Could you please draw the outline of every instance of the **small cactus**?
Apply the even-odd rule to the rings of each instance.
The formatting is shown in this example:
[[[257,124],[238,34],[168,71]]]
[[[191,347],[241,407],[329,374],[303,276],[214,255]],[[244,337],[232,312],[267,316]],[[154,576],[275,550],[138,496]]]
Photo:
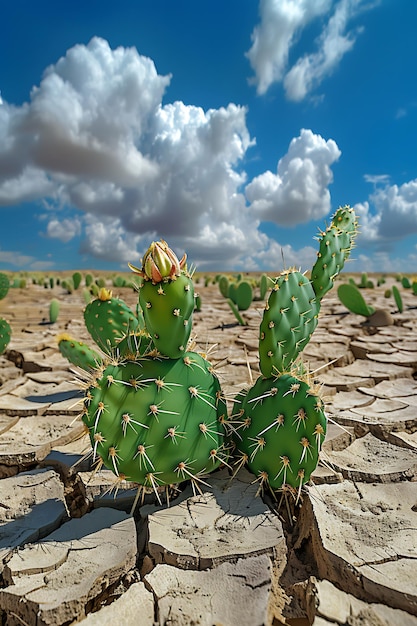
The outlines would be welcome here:
[[[4,319],[0,317],[0,355],[4,353],[10,341],[11,337],[11,328],[8,322]],[[7,275],[0,272],[0,300],[6,297],[10,287],[10,281]]]
[[[367,317],[371,316],[375,312],[375,308],[367,304],[359,290],[355,285],[349,284],[341,284],[338,288],[337,293],[340,300],[347,309],[353,313]]]
[[[0,300],[6,297],[6,296],[8,292],[9,291],[10,283],[9,279],[7,275],[3,273],[0,273]]]
[[[8,322],[4,318],[0,318],[0,355],[4,353],[10,341],[11,337],[11,328]]]
[[[51,324],[55,323],[57,321],[60,309],[60,302],[55,298],[54,298],[50,301],[49,310],[49,320]]]
[[[144,280],[139,290],[139,302],[143,312],[146,328],[152,338],[156,348],[164,355],[170,358],[179,358],[186,352],[192,326],[192,317],[194,309],[194,291],[192,278],[186,267],[186,255],[180,261],[164,241],[152,243],[144,257],[141,269],[130,265],[132,270],[142,276]]]

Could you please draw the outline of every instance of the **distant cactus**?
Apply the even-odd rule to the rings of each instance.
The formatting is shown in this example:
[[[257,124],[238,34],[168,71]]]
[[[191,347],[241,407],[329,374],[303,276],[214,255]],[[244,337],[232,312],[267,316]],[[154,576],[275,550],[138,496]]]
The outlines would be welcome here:
[[[0,355],[4,353],[10,341],[11,337],[11,328],[9,324],[5,319],[0,317]],[[10,286],[10,282],[8,277],[5,273],[0,273],[0,300],[5,298],[9,290]]]
[[[82,279],[82,274],[78,271],[77,271],[72,274],[72,282],[75,290],[77,290],[79,287],[81,283]]]
[[[51,324],[55,323],[57,321],[60,309],[60,303],[57,299],[53,298],[50,303],[49,308],[49,320]]]
[[[399,312],[402,313],[403,311],[403,302],[401,294],[397,286],[393,284],[392,289],[392,294],[393,296]]]
[[[367,317],[371,316],[375,312],[375,308],[369,305],[367,305],[362,295],[357,287],[351,284],[341,284],[338,288],[337,293],[340,300],[347,309],[353,313]]]
[[[11,328],[9,324],[5,319],[0,317],[0,355],[4,353],[10,341],[11,337]]]
[[[5,298],[9,290],[10,284],[10,283],[9,279],[7,275],[3,273],[0,273],[0,300]]]

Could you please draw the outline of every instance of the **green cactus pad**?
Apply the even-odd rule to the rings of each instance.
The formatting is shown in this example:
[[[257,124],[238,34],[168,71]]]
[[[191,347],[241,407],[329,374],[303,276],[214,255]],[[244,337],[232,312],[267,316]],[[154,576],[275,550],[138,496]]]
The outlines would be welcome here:
[[[99,293],[99,297],[88,304],[84,311],[84,317],[87,328],[92,338],[103,351],[109,354],[113,352],[119,342],[130,332],[134,331],[138,328],[139,322],[135,315],[123,300],[111,297],[111,293],[104,290]]]
[[[226,414],[226,407],[217,378],[213,373],[210,363],[197,353],[189,352],[179,359],[144,358],[135,362],[125,362],[118,365],[110,365],[102,371],[86,393],[82,418],[89,430],[94,459],[101,462],[118,476],[145,486],[156,488],[190,479],[199,482],[202,474],[208,473],[227,460],[228,452],[225,442],[224,422]]]
[[[338,288],[337,293],[340,300],[349,311],[358,315],[368,317],[375,312],[375,308],[367,304],[358,288],[354,285],[348,283],[346,284],[341,284]]]
[[[9,290],[10,284],[10,283],[9,279],[7,275],[3,273],[0,273],[0,300],[4,298],[7,294]]]
[[[297,490],[307,482],[318,463],[320,450],[325,436],[327,424],[321,399],[315,394],[307,383],[286,373],[275,380],[259,378],[253,387],[245,394],[239,394],[234,405],[234,415],[231,419],[234,431],[234,441],[243,461],[262,484],[268,485],[273,489],[281,489],[285,484]]]
[[[220,293],[224,296],[222,297],[228,298],[229,296],[229,280],[227,276],[225,275],[221,275],[218,280],[218,282]]]
[[[54,298],[50,301],[49,312],[49,319],[50,323],[54,323],[57,321],[60,309],[60,301],[55,298]]]
[[[320,244],[316,262],[312,268],[311,277],[312,285],[317,297],[321,299],[333,286],[336,277],[344,267],[344,263],[349,257],[357,231],[357,222],[354,210],[347,206],[339,208],[333,216],[331,224],[321,235],[319,239]]]
[[[242,280],[236,286],[236,290],[234,296],[234,301],[240,311],[247,310],[250,306],[253,300],[253,290],[251,285],[248,281]]]
[[[259,351],[261,373],[267,378],[287,371],[308,342],[317,324],[319,309],[319,304],[309,280],[297,270],[291,269],[284,272],[276,279],[265,308],[260,328]]]
[[[8,322],[4,318],[0,318],[0,355],[4,353],[10,341],[11,337],[11,328]]]
[[[86,371],[94,370],[102,364],[102,358],[99,353],[92,349],[84,343],[75,339],[65,332],[57,336],[58,348],[62,355],[71,363],[77,367],[79,367]]]
[[[154,283],[150,280],[145,280],[139,291],[139,302],[143,312],[146,328],[152,338],[156,348],[162,354],[170,358],[179,358],[185,354],[192,327],[192,317],[194,309],[194,289],[191,277],[184,272],[174,279],[166,279],[158,283]]]

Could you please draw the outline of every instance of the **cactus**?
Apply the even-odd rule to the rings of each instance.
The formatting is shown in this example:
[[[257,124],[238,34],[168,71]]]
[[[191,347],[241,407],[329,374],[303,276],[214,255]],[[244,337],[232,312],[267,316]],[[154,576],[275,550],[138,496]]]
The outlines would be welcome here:
[[[218,280],[219,289],[224,298],[228,298],[229,296],[229,280],[227,276],[225,275],[221,275]]]
[[[403,302],[402,297],[399,290],[396,285],[392,285],[392,294],[394,298],[396,305],[400,314],[403,312]]]
[[[362,295],[357,287],[351,284],[343,284],[338,287],[337,293],[340,300],[348,310],[355,314],[367,317],[371,316],[375,312],[375,308],[369,305],[367,305]]]
[[[101,365],[103,361],[102,356],[97,352],[82,342],[75,339],[66,333],[61,333],[56,339],[61,354],[71,363],[76,366],[81,368],[87,372],[95,369]]]
[[[0,318],[0,355],[4,353],[10,341],[11,337],[11,328],[8,322],[4,318]]]
[[[119,364],[112,364],[101,370],[86,393],[82,418],[88,429],[93,453],[93,459],[114,472],[117,477],[136,482],[141,486],[153,488],[158,496],[157,488],[191,479],[197,488],[202,481],[201,476],[215,469],[222,463],[227,462],[228,450],[225,444],[223,422],[226,415],[226,406],[221,394],[220,385],[213,373],[210,363],[197,353],[187,352],[179,359],[157,359],[149,357],[136,361],[125,361]]]
[[[270,278],[267,274],[262,274],[260,278],[260,298],[261,300],[265,300],[266,295],[269,287],[270,287],[272,282]]]
[[[10,284],[9,278],[8,278],[6,274],[2,273],[0,273],[0,300],[4,298],[7,294],[9,290]]]
[[[249,309],[250,306],[253,300],[253,290],[251,285],[247,280],[242,280],[236,284],[236,290],[234,296],[234,301],[240,312]]]
[[[0,317],[0,355],[4,353],[8,344],[9,344],[11,337],[11,328],[8,322],[4,319]],[[6,274],[0,272],[0,300],[6,297],[10,287],[10,283],[9,279]]]
[[[77,290],[79,287],[81,283],[82,279],[82,274],[78,271],[77,271],[72,274],[72,282],[75,290]]]
[[[138,319],[128,306],[121,299],[113,298],[111,292],[103,288],[99,292],[98,298],[93,300],[86,305],[84,312],[84,318],[87,329],[93,339],[104,352],[111,353],[122,339],[130,332],[136,330],[139,324]]]
[[[164,240],[152,243],[144,257],[142,270],[130,264],[131,269],[136,273],[143,276],[144,280],[139,290],[139,302],[143,312],[146,328],[151,336],[156,347],[162,354],[170,358],[179,358],[186,352],[192,326],[192,317],[194,309],[194,291],[192,279],[186,267],[186,254],[180,262]]]
[[[299,357],[317,325],[322,296],[332,287],[336,276],[342,268],[352,248],[357,227],[355,213],[348,207],[337,209],[330,226],[321,234],[318,258],[311,272],[311,282],[296,269],[285,270],[274,281],[272,291],[267,302],[260,327],[259,350],[261,375],[249,391],[242,391],[235,399],[233,414],[227,424],[240,457],[237,462],[238,468],[245,464],[254,473],[260,483],[260,488],[297,490],[297,502],[300,495],[302,487],[309,479],[318,462],[320,449],[326,433],[326,418],[322,401],[318,395],[318,391]]]
[[[49,308],[49,320],[51,324],[56,322],[58,318],[60,307],[60,302],[55,298],[53,298],[50,303]]]
[[[335,213],[329,227],[321,233],[319,240],[320,244],[317,260],[312,269],[311,276],[312,285],[316,294],[320,299],[332,288],[335,278],[343,268],[345,262],[349,257],[357,231],[357,220],[353,209],[348,206],[344,206],[339,208]]]
[[[234,415],[238,418],[235,424],[237,444],[243,459],[246,460],[252,472],[272,489],[281,489],[285,484],[300,490],[303,484],[308,481],[318,462],[319,454],[326,432],[326,420],[321,399],[307,381],[290,374],[282,374],[277,379],[260,377],[253,387],[241,398],[238,394],[234,407]]]
[[[234,301],[229,298],[227,301],[238,323],[242,326],[246,326],[247,322],[241,316],[238,308],[234,302]]]
[[[259,354],[260,358],[260,368],[264,377],[269,377],[288,369],[308,342],[317,324],[319,309],[319,303],[310,281],[302,274],[293,268],[285,271],[276,279],[266,306],[260,328]]]

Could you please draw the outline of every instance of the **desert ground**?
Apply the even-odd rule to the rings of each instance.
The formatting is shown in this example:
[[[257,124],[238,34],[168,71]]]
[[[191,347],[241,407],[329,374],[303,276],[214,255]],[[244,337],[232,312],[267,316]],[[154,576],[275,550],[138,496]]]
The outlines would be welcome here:
[[[151,493],[129,514],[137,491],[128,483],[117,483],[109,470],[93,473],[88,441],[83,437],[79,401],[82,397],[75,370],[59,353],[55,336],[64,331],[93,346],[83,320],[84,302],[80,288],[68,294],[61,286],[46,289],[29,281],[25,288],[13,288],[0,303],[0,315],[9,321],[14,335],[0,362],[0,621],[8,625],[107,625],[234,626],[288,625],[417,626],[417,297],[408,289],[401,289],[404,307],[400,313],[393,299],[384,298],[384,287],[362,290],[367,302],[390,313],[392,325],[372,326],[364,318],[351,313],[339,302],[335,288],[323,300],[319,324],[302,356],[322,386],[329,423],[321,463],[296,506],[292,494],[260,494],[257,478],[243,468],[232,481],[227,467],[210,474],[201,493],[194,494],[186,482],[168,507],[158,505]],[[248,325],[239,325],[216,284],[201,281],[195,286],[202,299],[201,311],[194,313],[195,348],[209,355],[229,399],[258,376],[258,331],[264,303],[256,300],[243,315]],[[113,288],[113,292],[134,309],[138,296],[131,288]],[[61,303],[57,322],[49,324],[49,303],[54,296]]]

